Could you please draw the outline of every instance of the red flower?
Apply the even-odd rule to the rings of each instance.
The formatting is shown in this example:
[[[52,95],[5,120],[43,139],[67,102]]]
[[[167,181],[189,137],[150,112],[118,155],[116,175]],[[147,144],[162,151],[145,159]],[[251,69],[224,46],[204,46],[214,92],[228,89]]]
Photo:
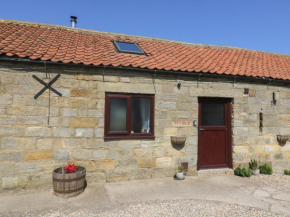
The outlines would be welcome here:
[[[67,171],[66,172],[72,173],[76,171],[77,169],[77,167],[73,164],[69,164],[63,168]]]

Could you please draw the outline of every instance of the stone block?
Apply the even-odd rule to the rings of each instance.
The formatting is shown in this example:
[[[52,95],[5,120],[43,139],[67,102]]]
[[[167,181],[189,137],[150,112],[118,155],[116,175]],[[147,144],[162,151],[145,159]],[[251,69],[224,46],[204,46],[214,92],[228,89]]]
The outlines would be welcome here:
[[[74,137],[74,130],[70,128],[64,128],[58,127],[54,127],[53,130],[54,137],[60,137],[65,138],[70,137]]]
[[[71,108],[86,109],[88,108],[87,105],[88,100],[83,98],[71,98],[70,101],[70,106]]]
[[[15,125],[16,123],[16,117],[14,116],[8,116],[4,115],[6,116],[2,115],[4,116],[0,116],[0,125]]]
[[[178,135],[178,128],[174,127],[165,127],[164,130],[164,136],[174,136]]]
[[[132,93],[147,94],[155,94],[155,91],[153,83],[149,84],[139,84],[141,83],[135,84],[130,83],[127,85],[122,84],[124,83],[113,83],[103,82],[98,84],[98,92],[107,92],[105,91],[114,92]]]
[[[52,147],[54,139],[38,139],[36,145],[36,147],[37,149],[50,150],[52,149]]]
[[[62,108],[61,111],[61,115],[65,117],[77,117],[78,115],[78,111],[77,109],[67,108]]]
[[[92,156],[90,155],[92,154],[90,150],[82,149],[74,149],[71,154],[72,154],[72,158],[76,160],[90,160]]]
[[[110,146],[106,144],[105,143],[103,139],[88,139],[87,142],[86,148],[93,149],[106,148],[110,148]],[[117,143],[117,142],[114,142],[115,144],[115,148]],[[109,142],[110,145],[112,142]]]
[[[285,170],[289,170],[290,166],[290,162],[289,160],[285,160],[283,161],[279,161],[273,162],[273,168],[274,172],[281,173],[285,172],[283,171]]]
[[[16,139],[12,137],[13,138],[8,137],[4,137],[3,139],[2,137],[1,149],[11,149],[9,150],[13,149],[16,149]]]
[[[133,150],[129,149],[110,149],[108,154],[108,158],[113,159],[124,158],[133,157]]]
[[[48,159],[52,158],[52,151],[48,150],[44,151],[40,151],[41,150],[37,151],[27,151],[24,155],[24,160],[26,161],[41,160]]]
[[[70,91],[70,96],[73,97],[81,97],[88,98],[92,98],[93,94],[93,90],[91,89],[74,89]]]
[[[237,154],[242,154],[249,153],[249,146],[234,146],[233,148],[233,152]]]
[[[23,152],[19,151],[0,151],[0,162],[3,161],[15,161],[15,162],[23,160]]]
[[[98,119],[92,118],[72,118],[70,121],[70,127],[77,128],[92,128],[96,127],[98,123]]]
[[[197,145],[188,145],[184,148],[186,148],[186,155],[196,155],[197,153],[197,149],[198,151]]]
[[[263,145],[251,145],[249,151],[251,153],[263,153],[265,150],[265,146]]]
[[[24,114],[28,116],[45,116],[45,111],[46,111],[45,107],[27,106],[7,105],[7,114],[10,115],[18,115],[20,116]]]
[[[172,163],[172,158],[170,157],[160,157],[162,158],[157,158],[156,162],[156,166],[159,167],[170,167]]]
[[[0,127],[0,137],[9,136],[24,136],[24,128],[20,127],[19,127],[13,126],[15,127]]]
[[[26,150],[35,149],[36,138],[24,138],[8,137],[4,137],[2,140],[2,149],[11,149]]]
[[[35,163],[33,162],[17,162],[15,165],[15,173],[20,174],[22,174],[33,173],[35,169]]]
[[[15,162],[0,162],[0,177],[11,175],[13,175],[15,170]]]
[[[29,179],[29,183],[28,181],[27,186],[29,188],[35,188],[45,186],[51,186],[52,184],[52,177],[51,173],[46,173],[48,174],[41,174],[33,176],[32,175]]]
[[[119,170],[112,170],[114,171],[110,171],[106,173],[106,181],[108,182],[123,181],[129,180],[128,173],[127,171]]]
[[[233,134],[236,135],[243,135],[248,134],[248,128],[244,127],[233,127]]]
[[[2,180],[2,189],[10,189],[17,188],[17,184],[18,178],[17,176],[11,176],[9,177],[3,177]]]
[[[151,169],[143,168],[144,169],[137,168],[139,169],[133,169],[129,171],[129,180],[134,180],[147,179],[151,178]]]
[[[116,159],[115,161],[115,165],[116,169],[128,169],[137,168],[138,160],[135,158],[122,158],[120,159]]]
[[[91,99],[88,101],[88,105],[87,109],[92,110],[96,110],[98,107],[98,101],[100,100],[96,99]]]
[[[185,151],[185,147],[183,145],[182,149],[179,150],[172,147],[170,147],[166,148],[166,152],[165,156],[170,156],[168,157],[175,156],[180,156],[184,155]]]
[[[164,173],[164,169],[166,168],[152,168],[151,171],[151,178],[164,178],[165,177]]]
[[[29,181],[29,179],[31,177],[27,176],[18,176],[17,183],[17,187],[20,188],[26,188],[27,185]]]
[[[154,148],[154,156],[159,157],[163,157],[165,154],[165,149],[162,147],[157,147],[159,148]]]
[[[29,116],[28,116],[21,116],[17,117],[17,121],[16,119],[17,124],[26,125],[46,125],[48,122],[48,118],[46,117]]]
[[[241,120],[234,120],[233,128],[234,127],[242,127],[243,125],[243,121]]]
[[[82,139],[72,138],[63,138],[62,141],[62,147],[65,148],[69,149],[82,148],[82,143],[83,143]]]
[[[68,162],[66,161],[67,160],[63,161],[60,160],[56,162],[49,159],[47,160],[39,161],[36,163],[35,174],[40,173],[44,174],[46,173],[50,173],[51,175],[51,172],[55,169],[64,165],[67,165]]]
[[[141,157],[143,158],[139,158],[138,161],[138,167],[141,168],[152,168],[156,167],[156,157]]]
[[[113,170],[115,167],[115,160],[111,159],[101,159],[93,161],[95,162],[95,167],[97,171],[106,171]]]
[[[172,109],[176,109],[176,102],[159,102],[156,104],[156,108],[159,110],[165,110]]]
[[[265,145],[265,152],[279,152],[281,150],[280,146],[276,145]]]
[[[70,158],[70,151],[66,149],[55,149],[57,150],[53,150],[53,156],[52,154],[53,159],[58,160],[69,160]]]
[[[189,166],[195,166],[197,163],[197,156],[174,156],[172,159],[172,167],[173,165],[176,169],[178,165],[184,162],[188,162]]]
[[[88,110],[88,117],[91,118],[104,118],[104,112],[100,110],[92,109],[94,110]]]
[[[120,77],[120,82],[129,83],[130,82],[130,78],[128,77]]]
[[[95,138],[103,138],[104,134],[104,129],[102,128],[96,128],[94,132],[95,134]]]
[[[91,172],[86,175],[86,180],[88,183],[89,184],[98,183],[102,183],[106,182],[106,177],[104,173],[98,172]]]
[[[85,137],[89,138],[93,137],[93,129],[89,128],[76,128],[75,131],[75,136],[78,137]]]
[[[48,137],[52,136],[52,132],[50,128],[44,127],[27,127],[26,130],[26,135],[30,137]]]
[[[12,104],[12,95],[8,94],[0,94],[0,104],[3,105],[8,105]]]
[[[138,157],[149,157],[153,155],[153,149],[149,149],[145,148],[147,149],[134,149],[133,151],[135,156]]]
[[[109,150],[95,150],[97,151],[93,151],[93,159],[103,159],[107,157],[108,151]]]

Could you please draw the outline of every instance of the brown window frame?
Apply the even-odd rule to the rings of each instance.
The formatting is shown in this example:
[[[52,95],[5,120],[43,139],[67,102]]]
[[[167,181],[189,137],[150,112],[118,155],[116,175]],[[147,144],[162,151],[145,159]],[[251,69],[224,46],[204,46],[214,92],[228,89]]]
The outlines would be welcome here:
[[[123,94],[117,93],[105,93],[105,118],[104,135],[104,139],[133,139],[154,138],[154,121],[155,99],[154,95],[148,94],[131,94],[121,93]],[[131,134],[131,108],[132,98],[150,98],[151,102],[150,117],[150,125],[151,133],[137,133]],[[110,131],[110,100],[113,99],[121,99],[119,98],[127,99],[127,130],[125,131]]]

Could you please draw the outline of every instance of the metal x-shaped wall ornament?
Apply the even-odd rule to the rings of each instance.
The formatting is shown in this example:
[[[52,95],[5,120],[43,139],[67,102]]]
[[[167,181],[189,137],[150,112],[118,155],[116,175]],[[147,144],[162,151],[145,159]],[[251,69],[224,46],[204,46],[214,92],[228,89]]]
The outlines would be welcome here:
[[[36,99],[47,89],[49,89],[55,93],[60,96],[61,96],[63,95],[52,87],[51,86],[60,76],[60,74],[57,75],[57,76],[52,79],[49,83],[47,83],[38,78],[37,76],[33,75],[32,77],[38,81],[40,83],[44,85],[44,88],[39,91],[34,97]]]

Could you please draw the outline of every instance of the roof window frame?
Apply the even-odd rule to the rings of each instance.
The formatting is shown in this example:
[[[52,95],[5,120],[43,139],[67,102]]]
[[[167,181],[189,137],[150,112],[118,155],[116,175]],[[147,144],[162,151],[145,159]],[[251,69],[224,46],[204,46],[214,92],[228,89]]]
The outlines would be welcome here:
[[[129,42],[121,41],[113,40],[113,42],[112,40],[113,44],[115,47],[117,51],[117,52],[122,53],[134,54],[141,55],[146,55],[145,53],[136,42]],[[135,51],[123,50],[119,47],[118,42],[130,44],[134,44],[140,51],[141,52]]]

